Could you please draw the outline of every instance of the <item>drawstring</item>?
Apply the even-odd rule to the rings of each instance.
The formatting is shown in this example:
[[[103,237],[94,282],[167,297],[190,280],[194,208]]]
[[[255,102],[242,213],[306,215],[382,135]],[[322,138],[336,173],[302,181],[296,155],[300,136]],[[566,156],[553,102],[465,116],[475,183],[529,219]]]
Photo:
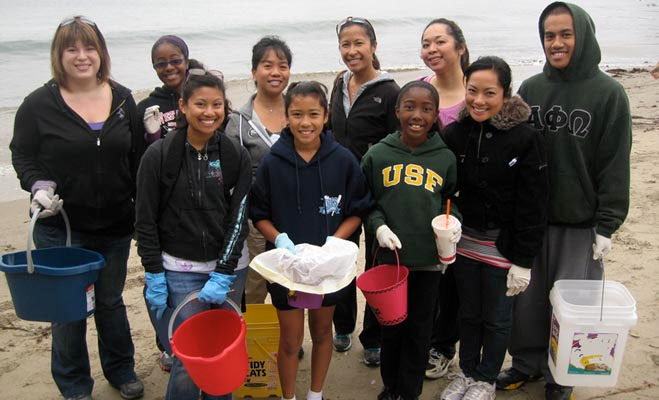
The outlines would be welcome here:
[[[238,129],[240,142],[241,147],[244,147],[242,135],[242,124],[243,116],[241,115],[239,115],[239,131]]]
[[[296,182],[296,188],[297,206],[297,210],[299,215],[302,215],[301,203],[300,190],[299,173],[298,168],[299,170],[298,164],[297,155],[295,152],[294,157],[295,162]]]
[[[327,208],[327,201],[325,197],[325,193],[323,184],[322,171],[320,157],[317,159],[318,165],[319,177],[320,181],[321,197],[324,204],[325,211],[324,215],[326,224],[326,236],[330,236],[329,231],[328,211]]]

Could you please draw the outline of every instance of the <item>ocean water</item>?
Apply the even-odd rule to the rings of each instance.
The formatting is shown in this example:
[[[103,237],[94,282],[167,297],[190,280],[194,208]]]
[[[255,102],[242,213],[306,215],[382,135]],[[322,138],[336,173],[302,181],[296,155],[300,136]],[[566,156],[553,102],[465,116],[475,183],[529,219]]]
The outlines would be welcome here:
[[[455,20],[463,30],[473,59],[480,55],[497,55],[506,59],[516,72],[522,66],[542,66],[544,59],[537,29],[538,15],[550,1],[522,0],[491,1],[487,0],[441,1],[417,0],[396,1],[354,0],[315,1],[303,0],[223,0],[219,1],[127,0],[61,0],[50,2],[31,0],[0,0],[3,18],[0,34],[0,75],[3,84],[0,94],[0,177],[15,176],[7,148],[13,127],[13,113],[26,95],[50,78],[49,48],[52,36],[59,22],[65,17],[82,14],[95,21],[105,36],[112,60],[112,75],[115,80],[136,91],[155,87],[160,84],[151,66],[150,51],[153,42],[163,34],[178,34],[188,43],[191,57],[199,59],[209,67],[222,70],[228,80],[247,78],[250,74],[251,46],[263,35],[277,35],[287,41],[293,53],[292,73],[337,71],[343,68],[338,51],[335,24],[349,15],[367,17],[374,25],[378,40],[377,54],[384,69],[424,68],[419,55],[421,33],[427,22],[434,18],[443,17]],[[659,60],[659,0],[585,0],[578,2],[594,19],[603,56],[601,65],[615,67],[653,65]],[[15,197],[0,186],[0,200]]]

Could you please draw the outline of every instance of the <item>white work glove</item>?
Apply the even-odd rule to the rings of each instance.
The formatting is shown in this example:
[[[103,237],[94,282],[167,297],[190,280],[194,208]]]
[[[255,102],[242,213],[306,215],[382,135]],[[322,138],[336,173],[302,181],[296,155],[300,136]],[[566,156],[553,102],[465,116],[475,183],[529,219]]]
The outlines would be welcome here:
[[[150,107],[146,108],[143,118],[144,125],[146,133],[153,135],[161,132],[161,115],[158,104]]]
[[[402,245],[399,239],[387,225],[381,225],[376,231],[376,237],[378,241],[380,247],[385,247],[391,249],[389,250],[401,249]]]
[[[522,267],[512,264],[508,272],[507,277],[507,289],[506,296],[514,296],[526,290],[530,282],[531,276],[531,269]]]
[[[612,246],[610,237],[609,239],[599,234],[596,234],[595,241],[592,246],[593,252],[593,259],[596,260],[602,259],[605,256],[611,251]]]
[[[30,207],[32,215],[41,209],[43,209],[39,215],[39,219],[53,216],[59,213],[63,205],[63,200],[59,199],[59,195],[54,195],[54,188],[52,187],[47,189],[39,189],[33,196]]]

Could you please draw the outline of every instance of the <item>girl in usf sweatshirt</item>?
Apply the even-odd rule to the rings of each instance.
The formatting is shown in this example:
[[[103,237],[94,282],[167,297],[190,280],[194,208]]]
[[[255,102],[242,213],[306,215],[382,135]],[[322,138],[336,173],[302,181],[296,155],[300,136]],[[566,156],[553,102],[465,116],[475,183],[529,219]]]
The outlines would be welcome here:
[[[391,133],[367,152],[362,161],[362,169],[376,201],[376,208],[367,218],[367,229],[375,233],[380,246],[399,251],[400,262],[410,269],[408,280],[408,318],[395,326],[382,326],[381,374],[385,388],[377,399],[417,399],[421,392],[430,343],[435,306],[437,300],[441,267],[430,221],[436,216],[446,212],[446,201],[455,191],[457,170],[455,157],[435,130],[440,96],[431,84],[421,81],[412,81],[402,88],[396,102],[395,112],[400,122],[402,131]],[[393,252],[381,251],[377,255],[377,264],[396,264],[396,259]],[[452,241],[458,242],[460,232],[458,227],[453,233]]]

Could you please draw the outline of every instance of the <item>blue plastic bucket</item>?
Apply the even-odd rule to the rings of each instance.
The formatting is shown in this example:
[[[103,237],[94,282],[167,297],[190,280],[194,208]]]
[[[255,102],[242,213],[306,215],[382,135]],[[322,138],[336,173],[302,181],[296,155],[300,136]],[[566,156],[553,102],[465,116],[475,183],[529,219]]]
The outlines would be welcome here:
[[[101,254],[86,249],[70,247],[70,228],[68,219],[62,209],[67,231],[67,247],[55,247],[32,250],[32,234],[39,213],[34,213],[30,226],[26,251],[15,252],[2,255],[0,263],[0,270],[5,272],[16,314],[21,319],[32,321],[55,322],[69,322],[84,319],[94,312],[95,304],[94,283],[105,263]]]

